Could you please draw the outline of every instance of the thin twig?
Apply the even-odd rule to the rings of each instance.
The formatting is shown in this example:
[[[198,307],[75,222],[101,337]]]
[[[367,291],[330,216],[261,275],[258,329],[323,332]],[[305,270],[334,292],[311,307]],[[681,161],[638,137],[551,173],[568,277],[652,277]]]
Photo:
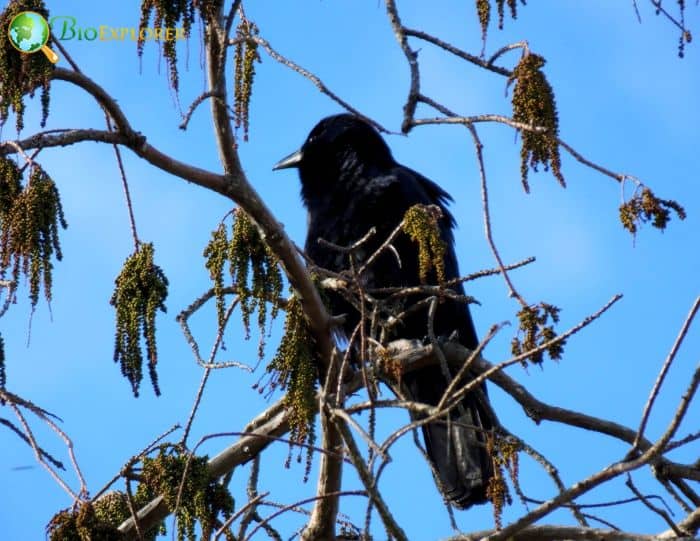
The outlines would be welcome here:
[[[190,105],[187,112],[183,115],[183,119],[179,127],[182,130],[186,130],[190,120],[197,107],[201,104],[208,99],[221,99],[221,95],[219,93],[212,91],[209,91],[201,93]]]
[[[99,490],[93,496],[91,501],[94,502],[103,494],[117,481],[122,477],[126,477],[125,471],[130,468],[143,457],[148,454],[165,438],[173,432],[181,428],[179,424],[176,424],[161,434],[151,442],[139,453],[131,457],[120,470],[120,472],[116,475]]]
[[[363,428],[345,411],[339,408],[335,408],[331,410],[334,415],[353,427],[360,435],[367,444],[369,448],[373,450],[375,454],[382,454],[381,450],[377,444]],[[373,410],[373,401],[368,401],[369,405],[367,409]]]
[[[662,384],[679,349],[682,344],[693,321],[700,307],[700,295],[696,299],[687,316],[673,345],[658,374],[655,382],[652,388],[644,409],[635,440],[633,444],[631,452],[635,452],[644,433],[652,407],[659,393]]]
[[[139,250],[140,242],[137,231],[131,196],[124,166],[119,147],[116,142],[112,144],[120,174],[120,177],[128,211],[130,227],[135,247],[135,250]],[[83,75],[82,71],[68,52],[57,39],[53,42],[77,74]],[[103,111],[108,132],[114,132],[109,110],[101,104]]]
[[[583,528],[579,526],[539,525],[522,528],[515,539],[519,541],[588,541],[592,540],[599,541],[658,541],[659,537],[653,535],[649,535],[594,528]],[[499,530],[485,530],[452,536],[444,541],[479,541],[500,538]]]
[[[458,57],[482,68],[507,77],[511,76],[512,72],[508,69],[493,65],[493,62],[505,51],[501,51],[493,56],[487,61],[480,57],[467,52],[456,47],[434,36],[419,30],[404,27],[405,35],[418,38],[433,44],[449,52]]]
[[[442,409],[445,405],[445,404],[459,384],[468,373],[475,359],[480,356],[487,344],[494,338],[498,331],[504,327],[508,323],[502,323],[497,325],[493,325],[489,330],[485,337],[482,339],[474,350],[465,361],[458,372],[450,382],[437,405],[437,409]]]
[[[252,461],[251,468],[247,485],[246,490],[249,502],[253,502],[259,499],[257,487],[259,477],[260,465],[260,455],[257,455]],[[242,539],[245,535],[247,528],[257,515],[257,505],[249,506],[249,509],[241,521],[237,537],[237,539]]]
[[[249,541],[258,530],[275,518],[288,511],[293,510],[300,505],[318,501],[319,499],[334,498],[338,498],[344,496],[360,496],[367,497],[367,493],[364,491],[335,491],[335,492],[319,495],[301,500],[289,505],[284,506],[278,511],[267,517],[261,522],[247,535],[243,541]]]
[[[662,5],[661,0],[649,0],[652,5],[657,11],[657,12],[662,14],[673,24],[679,29],[684,32],[686,31],[685,25],[670,14]]]
[[[463,124],[467,127],[474,141],[478,164],[481,182],[482,208],[484,219],[484,224],[487,241],[496,260],[500,271],[509,290],[509,294],[511,298],[516,298],[524,308],[528,306],[527,302],[523,298],[516,290],[508,274],[502,259],[493,239],[488,198],[488,187],[486,179],[485,165],[483,157],[483,146],[473,122],[464,122]],[[434,107],[444,114],[448,115],[454,119],[455,115],[452,111],[428,98],[423,96],[422,100]],[[421,123],[417,119],[416,123]]]
[[[637,19],[640,24],[642,23],[642,20],[640,12],[637,4],[637,0],[632,0],[633,7]]]
[[[512,439],[516,442],[520,449],[538,463],[550,477],[560,493],[564,491],[566,487],[561,479],[557,469],[551,461],[547,459],[544,455],[522,439],[501,427],[501,431],[508,437]],[[583,514],[580,510],[581,506],[577,503],[573,503],[568,506],[571,510],[574,517],[580,525],[586,527],[588,525]],[[533,501],[533,503],[544,503],[540,501],[535,501],[530,498],[526,498],[521,493],[521,497],[527,501]],[[515,489],[518,490],[517,484]]]
[[[203,395],[204,389],[208,380],[211,370],[210,366],[214,364],[216,355],[222,343],[224,330],[233,312],[239,301],[239,297],[236,297],[229,305],[223,319],[222,325],[218,327],[216,337],[207,363],[209,366],[205,369],[189,416],[183,432],[181,443],[185,446],[195,416]],[[186,318],[182,317],[181,324],[186,326]]]
[[[395,228],[386,239],[362,265],[357,273],[361,275],[365,272],[367,268],[371,266],[374,261],[388,248],[402,230],[404,223],[403,219]],[[398,263],[399,267],[401,267],[401,262],[399,258]]]
[[[496,51],[487,61],[487,65],[491,65],[501,56],[507,52],[517,49],[523,49],[523,55],[529,54],[529,43],[526,41],[519,41],[505,46]],[[509,78],[513,75],[510,71],[507,75]]]
[[[0,424],[4,425],[10,429],[28,445],[31,447],[32,445],[30,439],[17,427],[10,421],[4,418],[0,418]],[[41,447],[37,445],[37,448],[40,454],[50,462],[57,468],[65,471],[65,467],[62,462],[55,458]]]
[[[137,537],[139,541],[144,541],[144,536],[138,516],[138,509],[135,502],[131,486],[131,480],[127,477],[125,481],[126,496],[128,508],[132,518],[133,518]]]
[[[414,428],[436,421],[454,408],[458,406],[462,398],[469,392],[481,384],[487,379],[491,378],[509,366],[519,363],[534,353],[544,350],[576,333],[597,319],[623,296],[617,294],[597,312],[587,317],[578,324],[562,334],[532,350],[528,351],[495,365],[482,372],[465,385],[451,397],[450,402],[443,409],[431,408],[433,413],[421,419],[412,422],[397,430],[387,438],[381,447],[384,453],[403,435]],[[441,347],[439,355],[444,355]],[[442,359],[439,364],[442,365]]]
[[[317,238],[317,242],[322,245],[330,248],[333,250],[343,253],[351,253],[357,250],[364,244],[373,236],[376,234],[376,227],[371,227],[363,237],[358,240],[347,246],[342,246],[327,240],[321,237]]]
[[[119,171],[128,213],[131,232],[134,243],[135,251],[139,249],[141,242],[138,235],[130,190],[119,146],[115,143],[112,144]],[[108,131],[113,131],[113,126],[108,112],[104,109],[105,123],[106,121]]]
[[[478,271],[465,276],[451,279],[446,281],[444,287],[436,286],[424,285],[409,287],[395,286],[391,287],[369,288],[365,291],[372,294],[393,294],[398,297],[401,297],[416,294],[426,294],[433,295],[438,294],[441,290],[446,294],[450,294],[450,287],[456,285],[489,276],[498,275],[502,273],[501,269],[497,268],[491,268]],[[529,257],[518,262],[506,265],[505,268],[508,271],[520,268],[535,262],[536,257]],[[471,302],[478,303],[478,301],[467,295],[458,295],[456,296],[465,299],[471,299]]]
[[[36,460],[47,470],[50,475],[75,502],[81,501],[81,496],[73,491],[44,459],[34,436],[25,418],[15,403],[9,402],[9,407],[13,410],[19,421],[31,446],[35,453]]]
[[[373,126],[379,131],[383,133],[392,133],[376,121],[366,116],[362,113],[329,89],[322,81],[319,77],[298,65],[272,48],[268,41],[258,36],[251,36],[251,39],[264,48],[270,57],[311,81],[318,89],[322,93],[348,111],[364,120]]]
[[[656,506],[649,501],[637,488],[633,483],[631,475],[628,472],[627,476],[626,485],[645,506],[652,511],[657,514],[665,521],[678,537],[686,536],[687,532],[682,532],[676,525],[669,515],[667,511]]]
[[[211,288],[178,314],[175,319],[179,322],[185,339],[190,346],[194,354],[195,360],[200,367],[207,369],[220,369],[234,367],[242,369],[248,372],[253,372],[253,368],[246,364],[236,361],[215,362],[215,354],[221,344],[223,328],[217,328],[217,334],[214,345],[208,361],[204,361],[201,356],[198,343],[192,334],[189,327],[188,321],[190,317],[204,305],[207,301],[216,296],[215,288]],[[233,309],[240,300],[236,297],[225,313],[224,320],[224,328],[230,318]],[[236,285],[221,288],[220,295],[238,294],[238,289]],[[282,299],[276,300],[282,307],[286,306],[286,300]]]
[[[235,513],[224,522],[214,535],[214,541],[217,541],[225,532],[238,518],[251,509],[252,509],[266,497],[271,493],[265,492],[257,495],[251,500],[250,500]]]
[[[466,126],[478,123],[500,123],[519,130],[529,131],[539,133],[548,131],[548,129],[543,127],[535,126],[515,121],[507,116],[495,114],[485,114],[466,117],[462,117],[452,114],[447,117],[416,119],[412,122],[416,126],[438,124],[462,124]],[[632,175],[617,173],[598,164],[586,158],[562,139],[557,137],[557,143],[579,162],[619,182],[623,182],[626,179],[634,177]],[[426,102],[424,95],[421,100]],[[432,101],[431,105],[437,103]]]
[[[336,424],[342,436],[349,453],[350,458],[358,475],[384,524],[389,539],[395,539],[398,541],[409,541],[403,529],[399,526],[377,488],[376,483],[364,462],[352,434],[346,424],[339,419]]]
[[[497,533],[488,537],[489,541],[500,541],[511,537],[526,527],[550,513],[555,509],[597,486],[624,473],[632,471],[655,460],[663,451],[667,443],[675,433],[681,421],[685,416],[691,400],[695,393],[700,382],[700,365],[696,370],[686,391],[682,396],[680,400],[674,416],[663,435],[650,447],[643,452],[638,458],[614,463],[587,478],[576,483],[568,489],[504,528]]]

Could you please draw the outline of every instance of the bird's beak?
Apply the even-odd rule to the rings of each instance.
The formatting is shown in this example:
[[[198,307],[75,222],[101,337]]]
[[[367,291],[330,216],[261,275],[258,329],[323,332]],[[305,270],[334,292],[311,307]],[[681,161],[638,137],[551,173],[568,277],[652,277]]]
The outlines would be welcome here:
[[[303,158],[303,154],[301,149],[300,149],[287,156],[274,165],[272,169],[273,171],[282,169],[298,167]]]

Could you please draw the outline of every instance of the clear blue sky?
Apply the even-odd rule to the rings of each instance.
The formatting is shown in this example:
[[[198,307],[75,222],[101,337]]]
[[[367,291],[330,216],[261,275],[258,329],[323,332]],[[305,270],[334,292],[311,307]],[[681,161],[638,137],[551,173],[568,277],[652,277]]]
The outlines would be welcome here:
[[[644,227],[634,243],[618,222],[619,185],[563,155],[563,170],[570,186],[563,191],[548,173],[531,174],[532,194],[524,194],[519,183],[519,145],[510,127],[480,126],[489,178],[495,239],[507,263],[534,255],[538,263],[512,274],[517,286],[530,302],[546,301],[562,307],[562,331],[598,309],[618,291],[626,296],[611,312],[569,342],[563,360],[526,371],[517,366],[509,371],[543,400],[635,427],[660,365],[699,289],[700,260],[696,236],[700,223],[698,144],[700,57],[696,43],[688,46],[685,60],[677,58],[677,31],[640,0],[643,24],[638,23],[630,2],[552,0],[521,7],[518,21],[506,20],[505,31],[491,30],[486,51],[523,38],[548,60],[546,72],[556,92],[562,138],[598,164],[640,177],[662,197],[680,200],[689,214],[685,223],[674,219],[665,233]],[[167,314],[159,316],[159,373],[163,396],[155,398],[146,380],[137,401],[113,361],[113,312],[108,303],[116,275],[133,246],[113,151],[106,145],[87,143],[72,148],[43,151],[38,159],[57,181],[70,227],[62,236],[64,260],[55,266],[53,313],[41,302],[32,320],[31,341],[27,346],[29,312],[25,290],[1,323],[8,361],[8,389],[61,417],[92,491],[97,490],[151,439],[188,416],[201,374],[173,318],[209,285],[201,254],[212,230],[231,205],[221,197],[159,171],[124,151],[140,237],[156,244],[156,258],[171,282]],[[382,2],[307,1],[246,4],[247,13],[274,47],[308,69],[359,110],[398,131],[408,84],[408,68],[389,27]],[[250,142],[240,144],[240,154],[248,177],[295,241],[303,243],[306,221],[294,172],[271,172],[274,162],[299,146],[317,120],[340,109],[306,80],[263,55],[252,100]],[[194,165],[220,172],[207,106],[198,109],[186,133],[176,129],[181,120],[167,84],[167,68],[151,44],[140,65],[133,43],[63,41],[83,70],[116,98],[133,124],[159,149]],[[388,139],[397,159],[440,183],[456,199],[452,208],[459,224],[456,237],[462,274],[495,266],[483,233],[478,175],[471,141],[460,127],[430,127]],[[71,500],[34,460],[30,449],[7,430],[0,432],[3,459],[0,468],[0,539],[14,541],[42,539],[48,519]],[[552,424],[534,425],[510,398],[492,386],[491,394],[502,423],[553,460],[567,486],[622,457],[627,449],[617,441]],[[411,540],[435,540],[452,532],[428,470],[409,439],[396,446],[381,486]],[[418,42],[425,93],[462,114],[510,113],[502,77],[483,72]],[[233,369],[214,374],[194,428],[194,439],[208,433],[238,430],[267,403],[250,387],[259,378]],[[476,53],[482,45],[472,2],[448,1],[432,3],[398,2],[405,21]],[[51,15],[73,15],[84,26],[130,26],[138,24],[139,2],[48,1]],[[98,106],[71,85],[53,83],[49,128],[104,127]],[[676,360],[648,428],[650,438],[660,435],[697,361],[700,333],[694,329]],[[302,486],[303,467],[282,468],[287,446],[279,443],[266,452],[260,487],[288,503],[312,494],[316,479]],[[499,277],[471,283],[468,291],[482,302],[472,312],[481,336],[494,322],[512,321],[518,308]],[[185,109],[205,88],[196,28],[190,46],[180,45],[181,102]],[[635,503],[600,513],[622,528],[653,532],[666,526]],[[548,498],[554,486],[528,458],[523,458],[521,485],[529,497]],[[224,358],[253,363],[256,340],[240,345],[238,326],[232,325]],[[467,531],[492,527],[491,510],[486,507],[456,514],[460,527]],[[630,496],[621,478],[582,499],[587,502]],[[64,445],[50,432],[35,422],[37,440],[68,464]],[[486,357],[495,362],[509,357],[510,328],[487,348]],[[204,344],[210,344],[214,326],[211,312],[200,316],[193,327]],[[700,418],[696,401],[678,435],[697,430]],[[382,415],[381,431],[387,433],[408,419],[402,415]],[[663,494],[645,471],[634,475],[645,492]],[[38,128],[38,102],[30,106],[24,136]],[[690,28],[700,33],[698,9],[690,2],[687,15]],[[341,507],[360,521],[363,507],[348,500]],[[202,448],[212,455],[233,439],[216,439]],[[517,502],[506,511],[506,522],[525,512]],[[675,455],[678,460],[693,461],[698,447]],[[244,486],[246,468],[235,473],[233,487]],[[545,521],[571,521],[565,513],[556,513]],[[1,136],[14,138],[11,120]],[[360,488],[358,481],[348,477],[346,489]],[[515,52],[503,61],[512,66]],[[70,472],[64,477],[77,489]]]

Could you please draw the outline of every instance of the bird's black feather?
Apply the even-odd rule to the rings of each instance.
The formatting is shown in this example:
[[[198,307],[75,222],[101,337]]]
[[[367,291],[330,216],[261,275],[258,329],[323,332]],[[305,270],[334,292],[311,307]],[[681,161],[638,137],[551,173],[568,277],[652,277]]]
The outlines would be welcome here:
[[[341,246],[352,245],[374,227],[376,232],[355,255],[360,260],[367,258],[384,242],[401,221],[409,208],[415,204],[438,205],[443,216],[439,223],[441,236],[446,245],[445,276],[448,281],[459,276],[453,238],[454,218],[446,206],[452,198],[436,184],[418,173],[396,162],[382,137],[366,122],[352,115],[342,114],[323,119],[311,131],[293,165],[299,168],[302,198],[308,212],[308,230],[305,251],[316,266],[338,272],[348,268],[347,254],[318,242],[319,237]],[[486,488],[492,475],[491,461],[485,449],[485,434],[492,426],[492,415],[484,386],[466,396],[450,415],[449,421],[434,422],[423,427],[426,449],[437,474],[441,491],[452,504],[461,508],[486,501]],[[392,243],[395,250],[385,250],[361,277],[365,288],[416,286],[420,284],[417,245],[403,232]],[[468,305],[444,299],[437,306],[434,323],[435,335],[447,337],[456,332],[460,343],[473,350],[478,342]],[[436,406],[449,383],[438,366],[429,366],[405,375],[402,383],[409,399]],[[427,335],[428,316],[426,309],[414,311],[396,330],[392,338],[421,339]],[[329,293],[332,314],[345,314],[344,330],[348,337],[359,321],[359,312],[340,295]],[[422,299],[418,296],[404,301],[403,310]],[[450,286],[457,293],[464,295],[462,284]]]

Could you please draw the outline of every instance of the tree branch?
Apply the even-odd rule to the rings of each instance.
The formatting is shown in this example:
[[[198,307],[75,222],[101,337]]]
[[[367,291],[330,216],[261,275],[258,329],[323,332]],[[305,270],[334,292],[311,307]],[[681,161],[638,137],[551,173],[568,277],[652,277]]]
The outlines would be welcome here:
[[[72,83],[92,95],[112,118],[118,130],[114,133],[95,130],[78,130],[58,135],[39,135],[17,143],[24,149],[51,146],[62,146],[86,140],[123,144],[150,163],[162,170],[211,190],[235,201],[250,215],[260,228],[268,245],[279,258],[294,289],[298,292],[318,348],[322,363],[329,364],[333,349],[330,330],[330,317],[294,245],[287,236],[283,228],[247,180],[236,154],[231,146],[234,140],[227,114],[221,100],[211,100],[219,148],[225,174],[216,174],[185,163],[163,153],[147,143],[146,138],[134,130],[116,102],[104,89],[85,75],[58,67],[53,73],[54,78]],[[0,146],[0,154],[5,155],[18,150],[5,143]],[[216,92],[226,98],[225,89],[215,88]],[[215,62],[214,51],[209,51],[210,61]]]
[[[633,444],[633,450],[637,447],[639,440],[643,437],[645,428],[655,400],[658,395],[660,388],[671,365],[697,313],[700,308],[700,297],[697,297],[687,316],[675,341],[657,377],[645,406],[635,440]]]
[[[651,541],[659,539],[657,536],[591,528],[572,526],[539,525],[525,528],[510,538],[514,541],[592,541]],[[452,537],[444,541],[475,541],[487,539],[492,539],[497,530],[486,530]]]
[[[399,541],[408,541],[408,538],[403,530],[397,523],[377,489],[376,482],[367,468],[363,460],[358,447],[351,432],[343,420],[337,419],[336,424],[342,436],[354,466],[369,496],[377,510],[384,524],[389,539],[393,538]]]
[[[386,9],[390,24],[401,49],[405,55],[410,71],[410,84],[409,93],[404,106],[404,117],[401,129],[403,133],[408,133],[412,127],[420,91],[420,75],[416,52],[411,49],[408,43],[407,36],[396,7],[395,0],[386,0]]]

